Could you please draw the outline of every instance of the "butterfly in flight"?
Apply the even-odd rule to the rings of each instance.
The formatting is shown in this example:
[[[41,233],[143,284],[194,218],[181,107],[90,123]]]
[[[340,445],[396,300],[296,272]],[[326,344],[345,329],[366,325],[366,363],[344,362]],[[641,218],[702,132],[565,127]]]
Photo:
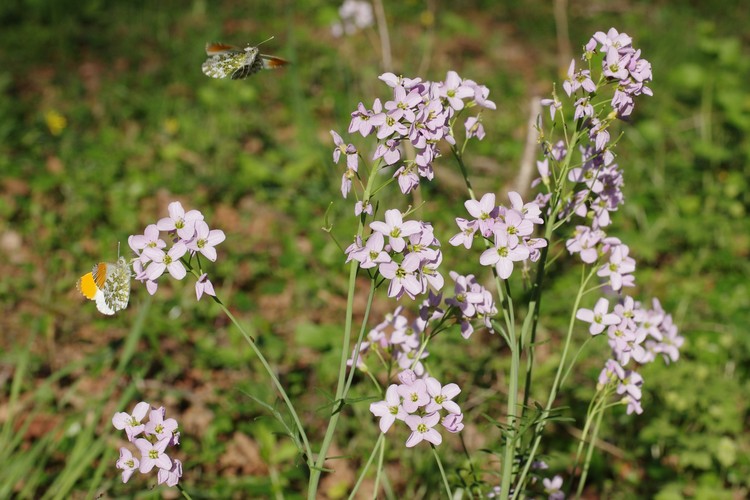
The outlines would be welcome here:
[[[220,78],[243,79],[263,69],[271,69],[288,65],[288,61],[278,57],[259,53],[259,46],[248,46],[244,48],[222,43],[206,43],[206,52],[209,57],[202,65],[202,70],[204,74],[212,78]]]
[[[131,274],[130,266],[124,257],[120,257],[116,263],[108,263],[104,262],[94,265],[92,271],[82,276],[77,283],[77,288],[82,295],[90,300],[95,301],[98,310],[105,315],[112,315],[116,312],[127,307],[129,301]]]

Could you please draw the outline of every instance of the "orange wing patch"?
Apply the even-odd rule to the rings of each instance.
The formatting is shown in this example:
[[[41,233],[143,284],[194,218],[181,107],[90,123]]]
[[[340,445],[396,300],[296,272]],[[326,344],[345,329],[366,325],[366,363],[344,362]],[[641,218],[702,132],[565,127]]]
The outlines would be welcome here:
[[[107,276],[107,264],[103,262],[94,266],[92,273],[96,285],[99,289],[103,289],[105,285]]]
[[[267,68],[272,69],[284,66],[289,64],[289,62],[279,57],[262,54],[261,56],[264,62],[264,67]]]
[[[79,279],[77,283],[77,288],[80,293],[89,300],[93,300],[96,294],[99,290],[93,276],[92,272],[86,274]]]
[[[209,56],[213,55],[220,54],[232,51],[242,51],[242,49],[233,45],[223,43],[219,42],[210,42],[206,44],[206,52]]]

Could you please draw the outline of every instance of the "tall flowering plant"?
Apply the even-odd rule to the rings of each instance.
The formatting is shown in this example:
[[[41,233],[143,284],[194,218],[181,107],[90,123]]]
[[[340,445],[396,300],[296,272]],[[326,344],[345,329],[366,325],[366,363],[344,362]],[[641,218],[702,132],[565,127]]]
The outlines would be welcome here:
[[[500,484],[488,493],[505,498],[518,496],[531,489],[542,463],[537,460],[545,426],[552,416],[555,400],[572,366],[573,338],[606,338],[612,355],[604,361],[576,459],[576,466],[588,446],[577,492],[584,486],[592,449],[604,410],[616,403],[624,404],[627,414],[644,412],[641,403],[643,380],[637,367],[661,357],[667,362],[676,361],[683,341],[671,319],[655,298],[649,307],[624,292],[635,285],[635,262],[626,243],[608,233],[614,214],[624,201],[622,170],[618,167],[610,131],[614,124],[632,113],[637,97],[653,94],[647,85],[652,77],[650,64],[633,45],[631,37],[614,29],[596,33],[584,47],[581,62],[571,61],[561,96],[557,91],[541,102],[548,111],[536,121],[542,158],[537,162],[539,176],[530,187],[538,190],[533,199],[524,201],[518,192],[507,193],[507,204],[498,203],[496,193],[474,194],[464,153],[468,142],[485,138],[481,114],[496,107],[486,87],[450,71],[443,82],[433,82],[386,73],[379,78],[392,89],[392,98],[357,105],[347,132],[378,140],[371,147],[372,170],[361,167],[367,155],[334,130],[334,163],[346,158],[340,189],[344,198],[355,195],[354,213],[360,220],[359,230],[346,251],[347,259],[372,279],[371,293],[382,285],[390,298],[418,300],[413,320],[404,303],[370,332],[363,328],[347,364],[371,374],[373,362],[382,363],[389,375],[395,366],[401,382],[380,389],[385,399],[370,405],[384,434],[398,421],[413,430],[418,417],[419,440],[412,434],[405,444],[408,448],[423,440],[439,445],[438,423],[451,432],[460,432],[463,416],[457,403],[450,405],[445,418],[423,386],[439,384],[430,372],[427,347],[439,333],[452,331],[454,324],[467,341],[479,326],[498,333],[510,351],[509,396],[503,434]],[[441,232],[426,220],[410,220],[411,209],[385,208],[381,217],[375,210],[377,194],[393,180],[404,195],[439,176],[434,166],[446,142],[464,177],[467,189],[466,214],[456,214],[457,232],[447,240],[454,252],[463,251],[479,266],[476,276],[447,272],[455,284],[453,294],[445,294]],[[575,297],[556,375],[539,414],[530,415],[535,337],[542,314],[539,307],[548,260],[563,250],[581,261],[585,273]],[[514,279],[530,279],[532,294],[521,319],[508,282]],[[564,498],[562,475],[543,480],[544,491],[552,498]],[[484,266],[490,269],[494,289],[485,288],[477,277]],[[378,185],[377,171],[391,170],[391,179]],[[590,309],[584,296],[596,292],[602,295]],[[525,374],[520,376],[521,355],[532,361]],[[459,390],[457,385],[450,393],[452,403]],[[447,494],[452,494],[447,477],[444,481]],[[461,124],[463,143],[455,134]]]
[[[182,280],[190,273],[194,276],[196,297],[210,296],[235,324],[261,362],[291,417],[285,420],[273,409],[309,468],[308,499],[316,498],[328,453],[357,371],[369,374],[374,387],[369,409],[381,434],[351,494],[355,493],[377,453],[381,455],[395,425],[409,432],[402,445],[416,453],[429,445],[442,476],[445,492],[451,498],[460,493],[443,466],[437,449],[444,439],[465,429],[463,402],[472,389],[445,378],[430,360],[431,343],[454,333],[469,342],[485,330],[494,335],[492,345],[510,353],[506,414],[494,416],[501,426],[499,482],[492,484],[475,474],[473,482],[457,485],[473,496],[508,498],[539,494],[560,500],[575,484],[580,497],[604,412],[615,405],[623,405],[627,414],[643,414],[641,365],[660,359],[677,362],[683,339],[657,299],[644,303],[624,292],[634,286],[636,263],[628,248],[610,228],[623,201],[623,172],[616,163],[611,131],[617,121],[632,114],[637,97],[650,94],[651,66],[626,34],[612,30],[596,33],[585,46],[581,60],[572,62],[562,89],[541,102],[547,109],[537,122],[540,148],[539,177],[529,186],[537,191],[526,199],[518,192],[477,194],[472,188],[465,150],[470,142],[484,139],[483,113],[497,110],[487,87],[449,70],[441,82],[384,73],[379,78],[389,89],[387,98],[359,104],[352,113],[347,133],[358,138],[349,141],[332,129],[333,161],[342,168],[340,190],[358,224],[356,233],[341,254],[349,266],[348,298],[337,384],[324,436],[320,444],[311,443],[291,400],[258,346],[222,302],[202,266],[217,259],[216,246],[226,240],[223,231],[210,229],[201,211],[184,209],[178,201],[168,206],[169,215],[129,239],[136,276],[153,295],[164,276]],[[578,356],[572,351],[581,341],[606,342],[611,355],[602,361],[596,386],[571,474],[582,471],[565,486],[563,474],[545,474],[548,467],[540,458],[546,425],[556,415],[555,402]],[[566,255],[582,263],[582,279],[577,293],[571,295],[571,312],[554,377],[545,402],[531,400],[537,329],[544,316],[540,304],[548,262]],[[441,156],[451,154],[466,183],[465,213],[455,213],[455,228],[441,228],[409,206],[386,206],[382,194],[391,187],[405,197],[425,183],[439,181]],[[118,463],[126,482],[134,470],[160,469],[160,482],[177,483],[183,471],[163,452],[173,440],[156,433],[149,439],[136,440],[141,460],[124,450]],[[131,414],[118,414],[112,422],[132,440],[148,408],[141,402]],[[357,334],[353,322],[358,277],[370,278],[365,314]],[[381,321],[371,324],[370,308],[378,293],[399,304]],[[472,275],[444,269],[445,263],[460,259],[475,265]],[[509,283],[525,279],[530,290],[520,307]],[[163,410],[152,410],[151,420],[163,420]],[[368,139],[375,143],[364,147],[353,144]],[[521,374],[521,358],[528,360],[525,373]]]

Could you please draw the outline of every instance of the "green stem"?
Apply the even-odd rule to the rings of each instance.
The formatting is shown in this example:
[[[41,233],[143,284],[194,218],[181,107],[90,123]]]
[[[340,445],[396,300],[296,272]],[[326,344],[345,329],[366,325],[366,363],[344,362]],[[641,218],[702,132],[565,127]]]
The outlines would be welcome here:
[[[435,446],[431,444],[431,448],[439,469],[442,477],[445,490],[448,498],[452,498],[452,494],[448,480],[444,469],[436,448]]]
[[[581,477],[579,481],[576,498],[580,499],[586,480],[593,452],[604,413],[603,409],[599,409],[595,425],[591,437]]]
[[[349,500],[352,500],[355,496],[364,479],[367,472],[374,459],[376,454],[380,448],[384,446],[385,438],[385,434],[381,433],[366,463],[361,471],[358,479],[350,493]],[[377,492],[377,486],[375,490]]]
[[[218,297],[213,297],[215,302],[218,304],[238,329],[258,358],[281,396],[289,411],[296,426],[303,443],[304,449],[309,465],[312,459],[312,451],[310,446],[304,429],[292,403],[282,385],[276,376],[272,368],[258,347],[253,337],[249,334],[246,331],[234,316]]]
[[[350,268],[345,326],[340,357],[338,380],[333,408],[320,449],[315,459],[314,465],[311,469],[308,487],[308,500],[314,500],[317,495],[317,489],[326,458],[327,452],[332,442],[334,434],[348,390],[346,379],[348,352],[350,348],[353,318],[353,311],[356,286],[356,279],[359,265],[358,261],[351,261]],[[370,201],[371,193],[377,174],[379,163],[377,163],[369,177],[362,197],[363,201]],[[359,222],[357,236],[361,237],[364,231],[366,214],[363,213]]]
[[[560,387],[561,382],[572,338],[576,314],[587,283],[595,274],[597,268],[593,268],[587,276],[582,278],[582,282],[577,293],[572,309],[567,332],[561,356],[552,386],[547,401],[547,403],[537,424],[534,431],[534,437],[530,451],[523,469],[517,483],[517,487],[512,498],[516,499],[523,489],[524,482],[527,476],[536,453],[541,442],[543,431]]]

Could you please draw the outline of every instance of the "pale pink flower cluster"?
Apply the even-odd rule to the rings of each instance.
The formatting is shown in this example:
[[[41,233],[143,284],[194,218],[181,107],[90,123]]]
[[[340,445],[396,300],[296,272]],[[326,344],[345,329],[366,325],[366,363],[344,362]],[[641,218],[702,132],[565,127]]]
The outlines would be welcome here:
[[[365,359],[370,353],[377,353],[377,358],[387,363],[391,360],[395,361],[400,369],[411,369],[420,377],[426,372],[421,360],[428,356],[429,352],[422,348],[423,336],[430,320],[439,317],[440,313],[429,312],[430,304],[440,301],[440,296],[430,294],[430,299],[426,300],[420,310],[425,312],[412,321],[404,315],[402,306],[397,307],[395,311],[386,315],[385,319],[368,333],[366,339],[362,341],[357,359],[356,366],[360,371],[368,371]],[[347,362],[348,366],[353,366],[355,351]]]
[[[352,134],[358,132],[364,137],[374,133],[379,141],[372,160],[381,159],[385,165],[394,165],[398,167],[394,174],[403,193],[409,193],[418,186],[421,178],[432,180],[434,176],[432,162],[441,155],[437,145],[442,139],[452,145],[456,143],[453,133],[453,123],[458,113],[464,109],[475,106],[496,110],[496,104],[488,99],[489,89],[469,79],[463,79],[454,71],[449,71],[442,82],[423,81],[419,78],[400,77],[392,73],[384,73],[379,78],[393,89],[393,98],[383,103],[378,98],[374,102],[371,109],[367,109],[363,103],[359,103],[357,110],[353,112],[348,132]],[[464,124],[467,137],[476,137],[481,140],[485,135],[480,115],[467,117]],[[356,169],[349,165],[342,181],[342,194],[348,194],[352,177],[356,174]],[[345,145],[338,135],[333,132],[336,149],[351,155],[352,148]],[[405,159],[401,144],[407,141],[416,153],[414,159]]]
[[[462,336],[466,339],[470,338],[474,331],[473,321],[479,319],[490,332],[494,333],[491,320],[498,312],[491,292],[477,282],[474,275],[461,275],[451,270],[450,275],[455,282],[454,291],[454,297],[446,299],[446,305],[453,307],[460,323]]]
[[[112,417],[112,423],[117,430],[125,430],[129,442],[133,443],[140,453],[139,459],[126,447],[120,448],[120,457],[116,464],[117,468],[122,470],[122,480],[125,484],[137,469],[144,474],[151,472],[156,466],[158,470],[157,477],[158,484],[164,483],[170,486],[176,486],[182,475],[182,464],[180,460],[170,458],[165,451],[170,447],[179,445],[178,423],[174,418],[165,419],[166,412],[164,407],[152,408],[148,402],[140,402],[134,408],[132,413],[118,412]],[[147,422],[142,422],[148,413],[149,418]]]
[[[443,385],[433,377],[418,378],[412,370],[404,370],[399,375],[400,384],[392,384],[387,388],[384,400],[370,404],[370,410],[375,416],[380,418],[379,426],[382,432],[386,433],[396,420],[403,421],[412,431],[405,445],[411,448],[423,440],[436,445],[442,444],[442,437],[436,427],[440,423],[448,432],[455,433],[460,432],[464,426],[462,422],[463,416],[461,409],[453,400],[461,391],[458,385],[454,383]]]
[[[484,251],[480,257],[480,265],[494,266],[499,277],[503,279],[509,278],[513,271],[515,262],[530,260],[534,262],[540,258],[540,249],[547,246],[547,241],[543,238],[532,238],[535,226],[543,224],[540,206],[535,202],[525,203],[517,192],[509,192],[511,208],[496,204],[494,193],[487,193],[479,200],[467,200],[464,205],[473,219],[456,218],[456,222],[461,232],[450,238],[449,243],[455,246],[463,245],[467,249],[471,247],[475,237],[481,236],[492,241],[493,247]]]
[[[579,253],[581,260],[587,264],[597,263],[601,257],[607,255],[607,261],[601,264],[597,271],[598,276],[605,279],[613,291],[619,291],[624,287],[635,287],[635,278],[632,273],[636,270],[636,261],[629,254],[629,247],[615,237],[607,237],[605,232],[600,229],[592,229],[587,226],[577,226],[573,236],[566,243],[566,247],[571,254]]]
[[[374,17],[372,5],[368,2],[363,0],[345,0],[339,8],[340,21],[334,22],[331,26],[331,34],[337,38],[343,35],[351,35],[374,24]]]
[[[593,310],[582,308],[577,311],[576,317],[580,320],[591,324],[589,330],[592,335],[598,335],[606,331],[613,358],[606,363],[598,381],[603,385],[610,381],[617,383],[617,393],[624,396],[623,402],[627,404],[627,413],[642,413],[640,388],[643,382],[642,378],[636,371],[623,369],[632,360],[640,365],[653,362],[659,354],[667,363],[679,360],[679,349],[684,342],[672,320],[671,315],[665,313],[658,300],[654,299],[652,309],[645,308],[629,296],[625,296],[620,303],[616,304],[612,312],[609,312],[609,301],[603,298],[599,299]]]
[[[182,280],[187,274],[183,260],[185,255],[198,258],[199,268],[201,256],[213,262],[218,258],[215,247],[226,239],[223,231],[210,229],[201,212],[197,210],[185,211],[180,202],[171,202],[168,207],[169,217],[160,219],[157,223],[148,225],[142,235],[131,235],[128,239],[128,244],[137,257],[133,264],[137,280],[145,283],[149,293],[153,295],[158,287],[157,279],[167,271],[174,279]],[[196,294],[198,301],[205,294],[215,296],[213,285],[205,273],[200,276],[195,285]],[[161,237],[162,230],[171,236],[172,246],[166,250],[167,244]]]
[[[385,211],[385,221],[375,221],[370,224],[372,232],[364,244],[359,237],[346,250],[347,262],[354,260],[360,263],[362,269],[377,268],[380,274],[389,280],[388,297],[400,298],[405,294],[413,299],[431,289],[438,291],[443,287],[444,279],[437,269],[442,261],[442,254],[439,248],[440,243],[434,235],[432,226],[428,223],[414,220],[405,221],[401,212],[397,208]]]

